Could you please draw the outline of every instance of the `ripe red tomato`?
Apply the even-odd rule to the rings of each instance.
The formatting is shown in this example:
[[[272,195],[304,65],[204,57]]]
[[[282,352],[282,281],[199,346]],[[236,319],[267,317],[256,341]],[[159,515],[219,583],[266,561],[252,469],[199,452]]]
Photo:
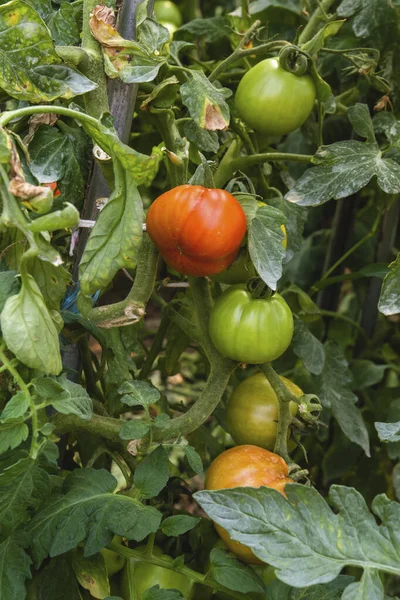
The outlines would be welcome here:
[[[278,399],[270,383],[263,373],[257,373],[242,381],[234,391],[228,402],[226,409],[226,420],[229,432],[237,444],[253,444],[273,451],[277,434],[277,423],[279,416],[279,404]],[[297,397],[301,397],[303,393],[299,387],[287,378],[280,376],[280,378],[287,388]],[[290,402],[290,411],[293,417],[297,414],[298,406],[295,402]]]
[[[274,488],[284,495],[284,486],[292,481],[288,476],[288,467],[286,463],[280,456],[269,451],[252,445],[242,445],[227,450],[218,456],[211,464],[207,472],[205,486],[206,490],[216,490],[240,487],[253,487],[257,488],[263,486]],[[252,564],[264,564],[253,553],[251,549],[236,541],[232,540],[226,530],[215,523],[216,530],[230,551],[243,561]]]
[[[157,198],[150,207],[146,218],[147,231],[168,265],[180,273],[197,276],[211,275],[223,271],[234,261],[246,231],[246,221],[245,214],[240,204],[229,192],[219,189],[211,189],[186,184],[176,187]]]

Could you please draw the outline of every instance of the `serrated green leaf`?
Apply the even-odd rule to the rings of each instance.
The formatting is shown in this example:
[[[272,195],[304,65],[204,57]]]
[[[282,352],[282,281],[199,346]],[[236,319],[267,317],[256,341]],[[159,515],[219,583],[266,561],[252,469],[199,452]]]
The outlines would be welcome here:
[[[333,198],[338,199],[350,196],[367,185],[372,178],[376,175],[378,184],[385,193],[394,194],[400,192],[400,165],[391,159],[384,158],[377,144],[351,140],[320,147],[313,160],[319,165],[307,170],[285,197],[288,201],[303,206],[315,206],[320,205]]]
[[[322,584],[299,589],[291,588],[290,600],[341,600],[343,591],[353,580],[353,577],[344,575],[340,575],[334,580],[326,584]],[[275,600],[283,600],[279,596]],[[269,595],[267,600],[270,600]],[[269,592],[270,587],[268,589]]]
[[[126,381],[118,388],[118,393],[127,395],[127,397],[124,396],[121,401],[130,406],[140,405],[144,407],[148,407],[152,404],[157,402],[160,398],[160,392],[154,386],[149,383],[144,381],[137,380],[135,381]]]
[[[87,420],[91,418],[93,414],[93,408],[92,401],[86,390],[80,385],[68,379],[64,374],[57,379],[45,378],[35,379],[34,384],[37,395],[49,405],[51,405],[59,412],[63,414],[74,414],[83,419]]]
[[[188,108],[190,115],[200,128],[213,131],[224,129],[229,125],[230,117],[229,109],[225,100],[233,93],[227,88],[219,88],[209,81],[202,71],[192,71],[192,75],[190,80],[182,85],[180,89],[182,103]]]
[[[325,350],[323,345],[311,332],[305,323],[300,319],[294,319],[294,332],[292,342],[292,349],[296,355],[301,359],[305,367],[313,374],[318,375],[321,373],[324,366],[325,358]]]
[[[48,29],[37,12],[21,0],[13,0],[0,6],[0,30],[1,34],[0,45],[1,66],[0,73],[0,86],[11,96],[18,99],[37,103],[42,101],[49,102],[59,98],[68,98],[94,90],[97,85],[69,66],[63,64],[57,55]]]
[[[360,582],[356,582],[349,585],[344,591],[341,600],[383,600],[384,596],[384,588],[378,572],[372,569],[365,569]]]
[[[400,504],[388,500],[385,495],[377,496],[373,503],[373,511],[383,524],[378,525],[361,495],[353,488],[335,485],[330,487],[329,500],[335,511],[331,510],[324,498],[313,488],[297,484],[288,484],[285,489],[287,499],[277,490],[269,488],[238,488],[234,490],[202,491],[196,493],[195,498],[212,520],[227,530],[232,539],[245,544],[262,560],[275,567],[278,578],[290,585],[297,587],[329,582],[336,578],[345,565],[355,565],[365,569],[388,570],[393,574],[400,571],[398,559],[399,531],[397,525],[400,514]]]
[[[213,131],[209,131],[200,127],[194,120],[190,120],[190,121],[184,124],[184,134],[190,141],[194,143],[197,148],[206,152],[211,152],[215,153],[219,150],[219,145],[218,134]]]
[[[380,312],[387,316],[400,313],[400,252],[397,256],[396,260],[389,265],[390,271],[384,278],[380,297],[379,299],[378,308]]]
[[[362,359],[360,360],[355,360],[351,365],[351,370],[353,381],[352,389],[363,389],[379,383],[383,379],[385,372],[388,367],[387,365],[376,364],[369,360]]]
[[[51,488],[50,476],[42,466],[40,460],[34,460],[28,457],[26,453],[18,452],[13,454],[14,462],[6,461],[0,462],[0,495],[2,500],[0,506],[0,523],[2,526],[3,533],[14,530],[19,524],[27,520],[29,515],[28,510],[37,507],[46,496]]]
[[[282,198],[277,197],[275,198],[268,199],[268,204],[280,210],[286,217],[285,227],[287,235],[287,243],[286,254],[284,259],[284,263],[288,262],[300,248],[303,241],[303,232],[308,212],[306,208],[289,203]]]
[[[396,17],[395,8],[390,0],[342,0],[337,10],[339,16],[348,18],[353,17],[351,21],[352,28],[356,37],[366,39],[373,38],[374,44],[380,47],[384,46],[395,31]]]
[[[378,433],[379,439],[383,442],[400,442],[400,422],[392,423],[375,422],[375,427]]]
[[[124,495],[118,495],[113,493],[117,485],[116,479],[107,471],[103,469],[98,470],[87,468],[75,470],[67,476],[62,487],[62,495],[54,495],[43,509],[35,515],[25,528],[31,539],[31,547],[35,562],[38,566],[47,555],[56,556],[74,548],[81,542],[86,539],[84,550],[85,556],[90,556],[98,552],[111,541],[114,533],[140,542],[148,535],[158,529],[162,515],[153,507],[145,506],[136,500]]]
[[[28,396],[22,391],[18,391],[7,403],[4,409],[0,414],[0,422],[4,422],[22,417],[28,409],[30,401]]]
[[[57,331],[46,306],[42,295],[35,281],[32,276],[26,275],[22,283],[21,291],[17,294],[8,298],[1,314],[1,326],[4,339],[8,347],[19,360],[31,368],[37,369],[46,373],[59,374],[62,368],[59,344]]]
[[[26,596],[25,585],[25,580],[31,578],[30,567],[32,561],[25,551],[14,542],[12,538],[6,538],[0,545],[0,596],[6,600],[20,600]]]
[[[72,568],[70,556],[66,555],[52,559],[40,574],[39,580],[38,599],[44,599],[49,600],[52,598],[59,600],[82,600],[81,591],[76,580],[74,572]]]
[[[215,548],[210,552],[211,570],[212,576],[217,582],[231,590],[246,593],[254,592],[259,594],[265,592],[265,587],[262,581],[255,572],[244,565],[225,550],[221,548]]]
[[[361,412],[355,405],[357,401],[357,396],[351,391],[351,375],[346,358],[337,344],[332,341],[327,341],[325,345],[326,360],[322,372],[316,379],[316,392],[321,401],[322,405],[331,408],[333,414],[339,425],[347,437],[352,441],[362,447],[367,456],[370,456],[370,452],[368,431],[364,422]]]
[[[183,447],[186,458],[191,469],[197,474],[201,474],[204,470],[201,458],[197,451],[191,446],[187,445]]]
[[[124,440],[135,440],[140,439],[147,435],[150,428],[148,424],[135,420],[124,422],[121,428],[119,434],[120,438]]]
[[[0,454],[2,454],[8,450],[11,449],[11,450],[19,446],[22,442],[26,440],[29,434],[29,430],[27,425],[26,425],[21,418],[20,420],[12,420],[5,423],[0,423]]]
[[[257,211],[248,229],[248,244],[250,256],[255,268],[265,283],[273,290],[277,290],[277,283],[282,275],[282,263],[285,256],[285,250],[282,244],[284,237],[281,227],[286,221],[285,215],[279,210],[271,206],[261,206]]]
[[[212,17],[210,18],[202,18],[194,19],[180,27],[179,30],[188,32],[195,37],[202,37],[207,42],[212,43],[230,35],[230,23],[228,19],[224,17]]]
[[[134,474],[134,484],[144,498],[151,498],[157,496],[160,491],[165,487],[169,478],[169,466],[168,455],[165,449],[161,446],[159,446],[144,459],[137,467]]]
[[[168,536],[172,536],[176,537],[189,531],[195,527],[199,523],[200,519],[199,517],[195,517],[188,515],[174,515],[176,516],[167,517],[161,524],[161,529],[164,534]]]
[[[50,30],[55,44],[58,46],[70,46],[79,45],[80,41],[81,27],[80,28],[81,14],[81,7],[72,5],[67,2],[62,2],[60,5],[58,10],[52,12],[51,16],[46,19],[46,23]]]

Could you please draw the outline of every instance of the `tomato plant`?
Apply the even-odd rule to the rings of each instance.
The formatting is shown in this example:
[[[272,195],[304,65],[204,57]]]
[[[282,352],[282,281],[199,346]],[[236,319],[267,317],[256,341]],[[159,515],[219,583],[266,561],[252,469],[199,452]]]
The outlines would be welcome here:
[[[260,372],[242,381],[229,398],[226,409],[226,421],[228,430],[237,444],[252,444],[269,450],[273,450],[276,440],[279,415],[279,403],[278,398],[267,378]],[[281,376],[282,383],[299,399],[303,394],[302,390],[295,384],[285,377]],[[293,417],[297,414],[298,404],[292,401],[290,405],[290,412]]]
[[[211,312],[210,321],[210,336],[215,346],[223,355],[240,362],[259,364],[279,358],[288,347],[293,336],[293,318],[290,309],[285,301],[278,293],[269,298],[253,298],[250,292],[246,290],[245,286],[238,285],[229,287],[217,300]]]
[[[219,490],[229,488],[266,486],[277,490],[283,494],[286,485],[292,481],[288,476],[288,467],[284,460],[279,456],[269,451],[253,445],[239,445],[220,454],[209,466],[206,477],[205,485],[207,490]],[[242,544],[231,539],[228,533],[217,524],[216,529],[228,548],[237,556],[246,563],[258,564],[262,562],[252,553],[251,549]]]
[[[149,210],[146,221],[149,234],[169,266],[181,273],[196,276],[213,274],[223,270],[233,262],[246,230],[246,222],[243,210],[235,198],[225,190],[209,189],[199,186],[182,185],[172,189],[155,200]]]
[[[95,598],[123,600],[140,595],[146,600],[305,598],[395,600],[399,598],[400,402],[400,138],[400,0],[118,0],[33,1],[9,0],[0,6],[0,600],[89,600]]]

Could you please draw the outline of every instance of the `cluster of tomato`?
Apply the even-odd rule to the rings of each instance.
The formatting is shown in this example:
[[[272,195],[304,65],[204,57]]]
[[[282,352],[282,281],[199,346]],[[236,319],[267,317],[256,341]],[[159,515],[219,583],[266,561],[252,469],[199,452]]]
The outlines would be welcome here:
[[[182,274],[193,276],[212,276],[214,280],[231,285],[217,298],[211,313],[209,331],[212,342],[222,355],[241,363],[260,364],[275,360],[288,348],[293,334],[293,318],[290,309],[283,298],[277,293],[267,297],[254,297],[245,284],[248,279],[258,275],[247,254],[241,246],[246,233],[246,217],[241,205],[232,194],[222,189],[208,189],[198,185],[177,186],[163,194],[152,203],[147,215],[147,231],[169,267]],[[205,485],[210,490],[248,486],[253,487],[268,486],[284,493],[285,485],[292,481],[288,476],[288,466],[282,458],[272,452],[276,441],[279,412],[278,398],[269,382],[261,372],[247,378],[235,389],[227,405],[226,418],[229,433],[238,445],[224,452],[213,461],[208,470]],[[310,114],[315,102],[315,86],[310,74],[298,76],[282,68],[277,58],[269,58],[260,62],[246,73],[239,85],[235,99],[237,111],[245,123],[257,131],[270,136],[284,135],[300,127]],[[184,594],[189,594],[191,583],[189,579],[170,570],[140,562],[135,564],[134,576],[137,598],[142,598],[143,591],[154,585],[177,588]],[[158,20],[173,33],[181,24],[181,16],[176,6],[168,0],[156,0],[155,13]],[[250,549],[232,540],[223,528],[216,526],[217,531],[229,550],[246,563],[260,563]],[[281,377],[282,383],[298,398],[304,393],[288,379]],[[122,578],[122,588],[126,584],[129,568],[127,563]],[[108,563],[117,557],[105,549],[104,554]],[[297,413],[297,404],[291,401],[290,410],[293,416]],[[282,224],[284,236],[283,244],[286,249],[286,230]],[[157,548],[155,553],[169,559]],[[115,568],[122,568],[120,562]]]

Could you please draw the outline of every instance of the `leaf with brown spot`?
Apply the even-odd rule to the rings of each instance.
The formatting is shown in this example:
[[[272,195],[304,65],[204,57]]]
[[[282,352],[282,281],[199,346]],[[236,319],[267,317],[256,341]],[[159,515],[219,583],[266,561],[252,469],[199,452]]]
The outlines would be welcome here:
[[[193,71],[191,80],[181,86],[181,96],[183,104],[188,108],[190,115],[201,128],[213,131],[226,129],[230,121],[230,115],[228,106],[225,99],[232,95],[231,89],[217,87],[209,81],[202,71]]]

